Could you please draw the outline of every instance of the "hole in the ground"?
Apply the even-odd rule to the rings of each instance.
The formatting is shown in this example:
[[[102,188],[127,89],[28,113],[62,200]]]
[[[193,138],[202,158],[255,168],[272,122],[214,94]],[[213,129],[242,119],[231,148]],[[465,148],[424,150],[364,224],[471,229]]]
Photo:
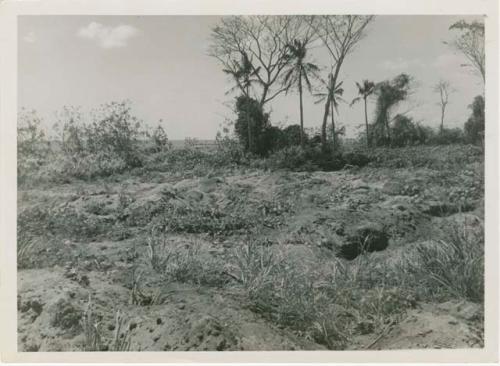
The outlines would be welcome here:
[[[388,247],[389,241],[389,237],[387,233],[383,231],[367,227],[359,229],[355,234],[347,238],[347,242],[337,248],[336,255],[337,257],[349,260],[353,260],[361,254],[367,252],[383,251]]]

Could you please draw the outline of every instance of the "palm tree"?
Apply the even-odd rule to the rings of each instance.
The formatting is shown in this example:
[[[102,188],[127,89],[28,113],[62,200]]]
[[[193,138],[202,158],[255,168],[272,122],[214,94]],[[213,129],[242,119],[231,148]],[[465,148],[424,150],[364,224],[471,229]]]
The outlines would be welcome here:
[[[291,87],[296,85],[299,93],[300,117],[300,143],[303,148],[304,142],[303,101],[303,84],[302,80],[304,79],[309,92],[311,92],[312,86],[310,80],[310,76],[316,76],[319,70],[318,66],[310,62],[306,62],[308,40],[300,40],[294,39],[293,42],[287,44],[288,55],[287,60],[289,65],[283,81],[288,91]]]
[[[252,77],[257,75],[260,71],[260,67],[255,68],[252,63],[246,52],[242,52],[241,62],[234,61],[230,69],[224,69],[223,72],[232,76],[236,82],[236,88],[240,89],[242,93],[245,97],[250,98],[250,90],[251,84],[258,81],[258,79]],[[246,115],[247,122],[248,144],[248,151],[251,151],[252,146],[251,125],[251,120],[249,114],[248,108],[247,106]],[[233,87],[230,91],[234,90]]]
[[[343,95],[344,89],[341,87],[343,83],[342,81],[335,85],[334,86],[334,82],[333,73],[328,74],[328,83],[322,81],[327,89],[327,93],[316,93],[315,96],[320,98],[314,103],[319,103],[323,101],[330,95],[330,99],[331,101],[330,105],[331,111],[330,109],[332,128],[332,134],[333,148],[336,148],[337,131],[336,129],[334,115],[334,111],[338,113],[338,109],[339,101],[344,101],[341,96]]]
[[[367,111],[367,100],[370,95],[374,93],[375,89],[375,83],[368,80],[363,80],[361,84],[357,82],[356,83],[358,90],[359,97],[357,97],[351,102],[350,106],[351,106],[362,99],[364,100],[365,121],[366,131],[366,137],[367,147],[370,147],[370,140],[368,120]]]

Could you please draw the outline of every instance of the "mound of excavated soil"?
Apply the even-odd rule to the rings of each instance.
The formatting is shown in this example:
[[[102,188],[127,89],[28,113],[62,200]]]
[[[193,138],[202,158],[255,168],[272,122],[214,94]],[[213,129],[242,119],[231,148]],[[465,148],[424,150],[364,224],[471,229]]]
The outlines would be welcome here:
[[[368,344],[367,348],[380,350],[387,349],[414,349],[431,348],[435,349],[448,348],[476,348],[484,346],[482,338],[482,308],[477,304],[466,302],[448,302],[440,304],[422,304],[419,309],[409,310],[404,320],[393,326],[388,327],[387,331]]]
[[[77,227],[84,218],[92,218],[98,232],[90,238],[79,232],[73,238],[60,232],[49,238],[37,237],[35,253],[18,272],[18,342],[20,351],[77,351],[83,349],[84,337],[81,322],[90,294],[105,345],[109,347],[113,337],[115,310],[120,310],[127,320],[132,342],[131,350],[158,351],[199,350],[272,350],[321,349],[325,347],[271,323],[249,309],[247,300],[227,286],[208,286],[164,281],[152,270],[147,258],[146,236],[151,217],[167,202],[176,208],[210,208],[222,214],[233,212],[226,219],[235,221],[247,209],[259,226],[252,227],[251,240],[287,250],[305,265],[321,273],[322,265],[333,259],[337,251],[344,252],[343,258],[354,259],[363,251],[371,252],[367,258],[384,261],[384,265],[398,261],[413,245],[432,239],[454,223],[467,226],[467,230],[482,230],[483,201],[455,207],[447,197],[451,188],[436,177],[437,173],[427,169],[380,169],[365,168],[355,171],[301,173],[279,172],[269,173],[257,172],[214,178],[175,179],[166,175],[157,182],[143,183],[137,177],[117,184],[83,183],[41,190],[33,189],[19,192],[19,213],[49,204],[66,206],[78,213],[73,224]],[[442,304],[423,304],[415,309],[409,309],[401,321],[375,333],[354,337],[349,349],[452,348],[481,346],[482,310],[477,304],[450,302]],[[168,237],[169,243],[187,246],[202,243],[211,259],[217,258],[222,268],[233,245],[247,240],[245,227],[239,231],[211,235],[197,232],[174,232]],[[161,291],[162,301],[155,305],[131,304],[131,275],[136,267],[143,271],[149,292]],[[352,262],[341,259],[347,270]],[[125,235],[110,236],[114,229]]]
[[[89,273],[90,288],[66,277],[61,269],[56,268],[49,270],[26,270],[19,273],[18,319],[19,329],[18,338],[20,351],[74,351],[83,350],[83,340],[81,320],[90,294],[95,308],[94,318],[99,321],[104,343],[109,346],[113,336],[115,310],[119,309],[126,316],[132,342],[131,350],[168,351],[207,350],[211,351],[236,350],[272,350],[323,349],[320,345],[298,338],[291,333],[267,323],[229,295],[215,290],[209,290],[174,284],[162,292],[167,296],[163,304],[150,306],[130,306],[128,290],[94,273]]]

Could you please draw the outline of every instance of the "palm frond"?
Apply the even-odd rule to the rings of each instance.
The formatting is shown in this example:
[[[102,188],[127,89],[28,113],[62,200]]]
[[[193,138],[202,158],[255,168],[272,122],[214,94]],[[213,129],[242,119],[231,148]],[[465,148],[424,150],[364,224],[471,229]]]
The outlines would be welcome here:
[[[360,101],[362,99],[361,97],[357,97],[355,98],[351,101],[350,106],[351,107],[356,103]]]
[[[311,92],[312,88],[312,86],[307,73],[305,72],[304,71],[303,76],[306,82],[307,87],[309,92]]]

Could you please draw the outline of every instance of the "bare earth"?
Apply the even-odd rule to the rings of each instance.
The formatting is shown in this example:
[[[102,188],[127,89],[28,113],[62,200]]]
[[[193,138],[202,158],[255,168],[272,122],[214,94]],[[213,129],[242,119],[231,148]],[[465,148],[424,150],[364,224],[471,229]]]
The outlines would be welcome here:
[[[18,201],[19,213],[37,206],[72,210],[109,228],[96,234],[94,240],[82,241],[76,235],[41,237],[30,261],[18,270],[18,342],[20,351],[58,351],[81,350],[85,341],[80,322],[90,295],[104,340],[113,338],[115,311],[119,309],[128,318],[133,350],[152,351],[223,350],[319,350],[327,347],[290,328],[271,321],[250,307],[235,281],[223,271],[220,287],[179,281],[165,282],[147,260],[146,222],[132,223],[131,218],[152,210],[167,199],[180,207],[216,207],[223,212],[229,212],[234,197],[245,197],[244,204],[249,208],[258,207],[266,222],[253,233],[257,239],[295,257],[319,273],[327,273],[336,248],[362,223],[386,226],[390,238],[388,249],[364,255],[363,260],[376,261],[384,268],[390,268],[417,244],[431,239],[451,222],[460,223],[474,231],[483,219],[482,200],[467,209],[454,207],[443,203],[453,185],[454,176],[443,182],[439,171],[428,169],[376,169],[367,167],[363,169],[309,173],[240,171],[218,178],[194,178],[158,173],[152,178],[129,177],[125,180],[64,185],[42,189],[19,190]],[[416,299],[396,318],[380,329],[361,331],[354,334],[346,349],[460,348],[482,347],[482,306],[463,300],[427,303]],[[169,243],[183,247],[195,245],[207,263],[213,260],[226,266],[232,246],[244,240],[245,230],[234,230],[228,235],[209,235],[202,233],[176,232],[168,237]],[[142,301],[132,300],[133,273],[141,272]],[[123,218],[118,217],[118,208],[126,195],[128,200]],[[356,265],[356,261],[342,260],[346,266]],[[471,164],[467,170],[481,169],[479,165]],[[462,184],[463,176],[455,178]]]

